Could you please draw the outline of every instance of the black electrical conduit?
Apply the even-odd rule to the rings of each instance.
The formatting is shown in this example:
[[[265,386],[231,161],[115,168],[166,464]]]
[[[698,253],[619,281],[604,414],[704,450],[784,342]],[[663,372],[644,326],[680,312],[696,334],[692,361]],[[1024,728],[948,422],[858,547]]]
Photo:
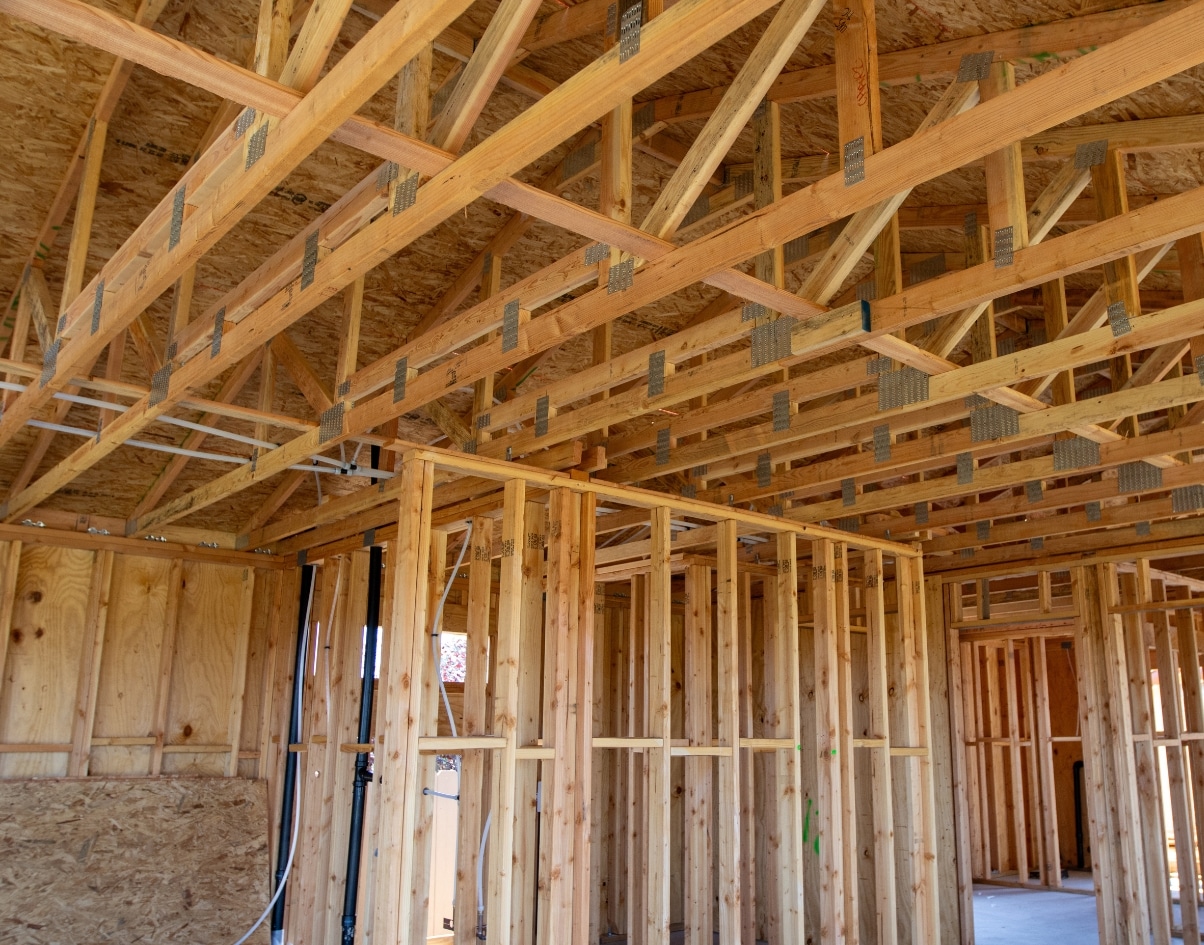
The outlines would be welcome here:
[[[366,786],[372,779],[367,752],[358,752],[356,756],[350,824],[342,921],[342,945],[353,945],[355,937],[359,874],[362,854]],[[380,623],[381,582],[383,558],[381,546],[373,545],[370,549],[368,585],[359,725],[357,739],[359,744],[367,744],[371,737],[378,630]]]
[[[297,639],[288,742],[289,746],[301,740],[301,721],[300,701],[304,680],[310,618],[313,596],[315,565],[302,566],[298,611]],[[282,792],[276,875],[276,890],[286,881],[285,871],[290,857],[290,841],[293,818],[299,757],[295,752],[288,750]],[[280,894],[276,900],[271,919],[271,945],[282,945],[286,895]]]

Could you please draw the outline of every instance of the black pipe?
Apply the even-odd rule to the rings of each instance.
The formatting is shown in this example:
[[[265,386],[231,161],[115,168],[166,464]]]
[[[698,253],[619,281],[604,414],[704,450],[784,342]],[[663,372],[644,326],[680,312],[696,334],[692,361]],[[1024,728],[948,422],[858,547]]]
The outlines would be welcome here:
[[[342,945],[353,945],[355,937],[359,875],[362,853],[366,784],[372,780],[368,752],[359,752],[356,756],[342,921]],[[358,739],[358,744],[367,744],[371,736],[378,629],[380,625],[381,580],[383,556],[381,546],[374,545],[370,548],[369,571]]]
[[[288,737],[289,746],[301,741],[301,716],[300,697],[304,681],[310,611],[312,603],[315,566],[307,565],[302,567],[298,609],[298,621],[292,701]],[[299,760],[296,752],[288,751],[281,800],[281,812],[277,859],[276,886],[277,891],[285,881],[285,870],[290,854],[296,783]],[[284,917],[286,893],[278,895],[272,914],[271,931],[272,945],[279,945],[283,940]]]
[[[1072,768],[1073,780],[1075,828],[1076,856],[1077,869],[1082,870],[1086,868],[1084,842],[1083,817],[1081,793],[1082,787],[1082,773],[1084,769],[1084,762],[1080,760],[1074,763]]]

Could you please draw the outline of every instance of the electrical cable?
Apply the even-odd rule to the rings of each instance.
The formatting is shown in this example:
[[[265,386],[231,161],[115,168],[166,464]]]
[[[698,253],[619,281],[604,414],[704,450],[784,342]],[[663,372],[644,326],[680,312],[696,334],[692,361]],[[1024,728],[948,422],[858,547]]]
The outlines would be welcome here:
[[[243,945],[260,926],[270,914],[277,900],[286,887],[286,882],[291,869],[298,844],[297,843],[300,819],[300,807],[301,779],[297,779],[295,790],[295,808],[297,813],[294,819],[293,830],[289,853],[282,880],[262,914],[244,935],[233,944],[236,945]]]

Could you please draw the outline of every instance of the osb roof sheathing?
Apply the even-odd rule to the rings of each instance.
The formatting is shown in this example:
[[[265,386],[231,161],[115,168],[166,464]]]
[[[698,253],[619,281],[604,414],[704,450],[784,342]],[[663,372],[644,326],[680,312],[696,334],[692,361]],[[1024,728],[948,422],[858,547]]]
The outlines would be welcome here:
[[[0,98],[7,121],[0,157],[0,295],[8,299],[88,119],[113,57],[39,29],[0,16]],[[138,67],[111,121],[86,277],[93,274],[178,180],[220,104],[212,95]],[[366,364],[397,347],[455,276],[512,214],[509,209],[481,199],[367,275],[359,364]],[[202,312],[378,164],[375,158],[329,142],[309,157],[207,255],[198,268],[193,313]],[[1006,5],[966,5],[957,0],[882,0],[876,5],[881,53],[1126,6],[1119,3],[1020,2]],[[244,63],[252,46],[258,5],[251,0],[170,0],[155,29],[235,62]],[[50,508],[128,517],[168,457],[123,447],[49,501]],[[638,101],[723,84],[736,74],[772,15],[768,12],[638,95]],[[1196,113],[1204,96],[1204,70],[1196,69],[1084,116],[1076,124]],[[678,329],[717,295],[710,287],[696,286],[631,313],[616,324],[615,351],[631,350]],[[1204,177],[1201,152],[1182,150],[1129,157],[1130,193],[1167,194],[1197,186]],[[782,151],[787,156],[833,153],[838,145],[834,98],[783,106]],[[882,88],[883,130],[887,145],[908,137],[947,86],[945,79]],[[510,284],[587,242],[578,236],[538,222],[504,259],[502,282]],[[287,331],[322,377],[333,377],[341,311],[337,298],[321,306]],[[986,199],[981,167],[971,166],[917,187],[908,203],[919,205],[979,204]],[[532,53],[523,64],[561,82],[602,51],[601,36],[579,39]],[[222,528],[239,527],[276,485],[268,481],[182,522]],[[787,70],[831,63],[836,4],[829,4],[791,58]],[[641,220],[674,169],[664,160],[636,152],[633,221]],[[530,106],[532,99],[504,85],[497,89],[465,148],[470,148]],[[569,376],[589,361],[589,341],[579,337],[546,357],[535,378],[541,381]],[[904,254],[961,253],[958,231],[928,229],[903,232]],[[310,419],[314,413],[281,367],[273,410]],[[193,460],[167,497],[193,490],[230,467]],[[0,455],[0,484],[10,483],[36,433],[28,429]],[[354,7],[330,60],[336,62],[373,23]],[[60,294],[67,238],[63,232],[43,265],[53,299]],[[438,442],[441,432],[417,412],[402,419],[399,433],[417,442]],[[497,4],[481,0],[456,23],[460,30],[479,37]],[[1031,201],[1048,181],[1055,165],[1031,161],[1026,168],[1026,190]],[[396,91],[391,83],[362,110],[368,117],[389,121]],[[570,200],[597,207],[597,180],[588,178],[562,192]],[[538,181],[568,150],[568,141],[519,175]],[[147,374],[131,343],[126,350],[124,379],[146,385]],[[665,136],[687,147],[704,123],[692,120],[669,127]],[[70,452],[80,441],[59,435],[40,468],[44,471]],[[1057,66],[1053,56],[1018,63],[1019,81]],[[732,163],[751,161],[753,140],[746,128],[727,158]],[[169,292],[148,311],[161,338],[165,333],[170,301]],[[1172,292],[1178,288],[1177,274],[1165,270],[1152,275],[1146,286]],[[432,88],[437,88],[458,64],[436,53]],[[306,507],[317,500],[311,481],[296,493],[285,510]],[[73,408],[69,422],[85,428],[96,423],[95,410]],[[129,18],[135,12],[135,0],[106,0],[103,6]],[[157,425],[143,438],[179,442],[180,431]],[[1071,290],[1096,286],[1099,274],[1088,272],[1068,279]],[[258,381],[252,377],[237,403],[254,406]],[[805,265],[788,274],[787,286],[795,289],[807,271]],[[337,493],[348,484],[325,476],[323,490]],[[849,278],[850,285],[869,274],[868,258]],[[737,209],[705,227],[710,230],[745,212]],[[463,412],[471,395],[465,391],[450,400]],[[639,430],[651,422],[645,417],[617,428]],[[545,13],[566,4],[546,0]],[[213,394],[220,378],[200,393]]]

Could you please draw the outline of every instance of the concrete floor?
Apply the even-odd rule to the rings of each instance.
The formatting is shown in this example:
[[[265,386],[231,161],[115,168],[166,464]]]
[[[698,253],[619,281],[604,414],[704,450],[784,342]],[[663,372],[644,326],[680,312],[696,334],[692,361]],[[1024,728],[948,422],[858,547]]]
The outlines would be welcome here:
[[[975,885],[973,898],[976,945],[1094,945],[1099,945],[1095,900],[1093,896],[982,885]]]

